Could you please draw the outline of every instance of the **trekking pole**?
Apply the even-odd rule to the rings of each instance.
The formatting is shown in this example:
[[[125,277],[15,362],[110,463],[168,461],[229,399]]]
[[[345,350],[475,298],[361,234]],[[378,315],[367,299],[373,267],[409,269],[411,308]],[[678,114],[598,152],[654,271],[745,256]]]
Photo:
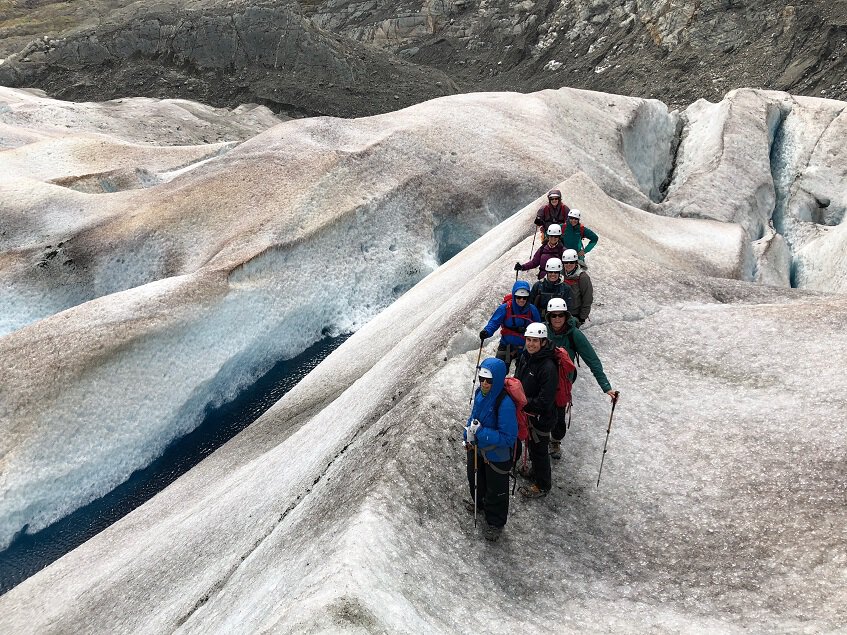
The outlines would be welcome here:
[[[477,528],[478,500],[478,464],[477,447],[476,443],[472,444],[474,455],[474,527]]]
[[[600,479],[602,472],[603,464],[607,450],[607,445],[610,433],[612,423],[612,419],[614,412],[616,403],[618,399],[619,394],[616,390],[612,399],[612,406],[608,425],[607,429],[606,438],[604,443],[603,454],[601,460],[601,464],[599,474],[598,472],[597,488],[599,488]]]
[[[534,230],[533,237],[530,254],[530,259],[532,258],[534,250],[534,246],[538,233],[538,227],[534,225],[533,226]]]
[[[519,449],[520,441],[516,441],[513,451],[513,464],[509,475],[513,482],[511,494],[513,497],[515,494],[517,483],[517,462],[519,454]]]
[[[484,341],[481,341],[478,354],[478,358],[475,366],[473,382],[472,383],[472,391],[469,400],[469,405],[472,405],[473,401],[474,393],[475,389],[475,385],[478,373]]]
[[[534,225],[533,224],[534,230],[533,235],[533,239],[530,252],[530,259],[532,259],[534,250],[534,246],[537,236],[538,232],[538,228]],[[519,274],[519,271],[515,271],[515,281],[517,282]]]

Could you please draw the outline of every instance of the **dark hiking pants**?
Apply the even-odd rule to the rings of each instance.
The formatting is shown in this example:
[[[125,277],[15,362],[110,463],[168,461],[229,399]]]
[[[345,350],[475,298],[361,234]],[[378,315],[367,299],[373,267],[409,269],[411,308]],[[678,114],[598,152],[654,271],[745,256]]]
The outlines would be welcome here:
[[[485,463],[480,452],[477,465],[478,469],[477,479],[478,495],[477,502],[479,511],[484,512],[487,523],[495,527],[503,527],[506,523],[509,504],[509,474],[512,465],[512,461]],[[471,500],[474,496],[474,466],[473,451],[468,451],[467,456],[467,470]]]
[[[560,441],[565,437],[567,430],[567,418],[568,420],[567,411],[568,411],[567,407],[556,407],[557,412],[556,415],[556,422],[552,431],[552,441]]]
[[[516,360],[523,349],[523,347],[505,344],[501,341],[498,346],[495,356],[497,359],[501,359],[506,364],[507,370],[507,375],[510,371],[512,361]]]
[[[552,486],[551,464],[549,454],[549,450],[550,432],[543,430],[536,426],[545,420],[535,417],[530,417],[530,435],[528,441],[528,450],[529,458],[532,464],[532,472],[535,484],[543,491],[549,491]]]

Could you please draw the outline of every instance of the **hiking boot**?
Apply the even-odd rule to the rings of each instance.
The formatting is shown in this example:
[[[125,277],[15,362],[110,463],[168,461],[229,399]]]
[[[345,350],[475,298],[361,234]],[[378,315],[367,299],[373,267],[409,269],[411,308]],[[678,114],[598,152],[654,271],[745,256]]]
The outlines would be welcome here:
[[[487,541],[496,542],[500,537],[502,533],[503,529],[502,527],[496,527],[492,525],[488,524],[484,530],[484,537]]]
[[[517,467],[517,473],[522,477],[528,479],[533,479],[533,472],[530,464],[525,464]]]
[[[561,441],[551,441],[549,454],[551,458],[558,460],[562,459],[561,446]]]
[[[474,514],[475,506],[473,501],[469,499],[463,499],[463,503],[467,511],[472,515]],[[484,512],[482,505],[477,509],[480,514]]]
[[[531,499],[546,497],[549,491],[540,489],[537,484],[534,484],[530,486],[524,486],[520,487],[518,491],[526,498]]]

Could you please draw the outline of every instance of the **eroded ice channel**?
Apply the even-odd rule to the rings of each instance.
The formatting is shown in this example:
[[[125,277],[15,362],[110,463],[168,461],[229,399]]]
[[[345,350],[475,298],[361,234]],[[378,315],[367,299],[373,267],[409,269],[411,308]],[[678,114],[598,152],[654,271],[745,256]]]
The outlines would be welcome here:
[[[90,390],[109,391],[111,378],[120,377],[122,386],[144,391],[145,409],[125,403],[123,419],[113,420],[103,417],[99,425],[66,438],[59,429],[51,432],[55,440],[37,449],[54,453],[42,472],[31,475],[31,488],[22,492],[19,513],[1,518],[5,550],[0,553],[0,592],[4,592],[136,508],[253,421],[347,337],[338,333],[352,333],[441,263],[451,257],[506,212],[490,209],[481,217],[460,222],[442,218],[431,234],[433,241],[426,248],[394,235],[381,245],[379,232],[363,230],[346,246],[359,252],[375,273],[350,281],[355,266],[344,272],[325,260],[308,260],[309,246],[298,246],[287,253],[275,249],[229,274],[229,293],[220,308],[186,331],[167,332],[165,343],[157,338],[128,349],[146,380],[126,383],[126,359],[109,373],[97,369],[86,390],[87,399],[65,401],[59,417],[92,418],[81,409],[91,407]],[[199,382],[196,369],[180,362],[180,358],[205,361],[210,378]],[[334,227],[325,239],[332,242],[354,234],[349,227]],[[314,269],[306,275],[292,275],[298,261]],[[58,488],[52,485],[65,469],[73,475]],[[230,350],[231,359],[215,358],[218,349]],[[69,466],[78,456],[91,457]],[[337,255],[331,260],[349,262]],[[170,354],[161,355],[160,345]],[[68,406],[81,408],[76,414]]]
[[[346,339],[347,334],[333,337],[327,336],[292,359],[279,362],[251,386],[244,390],[231,402],[206,409],[203,420],[194,430],[170,444],[163,454],[146,467],[133,473],[128,480],[103,496],[34,534],[22,531],[0,555],[0,594],[4,593],[102,530],[151,498],[259,417]]]

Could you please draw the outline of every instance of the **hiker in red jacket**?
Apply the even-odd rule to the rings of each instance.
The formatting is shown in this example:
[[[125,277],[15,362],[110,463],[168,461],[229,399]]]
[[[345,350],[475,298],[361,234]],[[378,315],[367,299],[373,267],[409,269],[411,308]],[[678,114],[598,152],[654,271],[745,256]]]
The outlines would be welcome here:
[[[561,193],[559,189],[554,189],[547,192],[548,203],[540,208],[537,213],[535,221],[535,225],[539,226],[546,237],[548,229],[551,224],[558,224],[561,228],[566,222],[568,213],[571,209],[561,201]]]

